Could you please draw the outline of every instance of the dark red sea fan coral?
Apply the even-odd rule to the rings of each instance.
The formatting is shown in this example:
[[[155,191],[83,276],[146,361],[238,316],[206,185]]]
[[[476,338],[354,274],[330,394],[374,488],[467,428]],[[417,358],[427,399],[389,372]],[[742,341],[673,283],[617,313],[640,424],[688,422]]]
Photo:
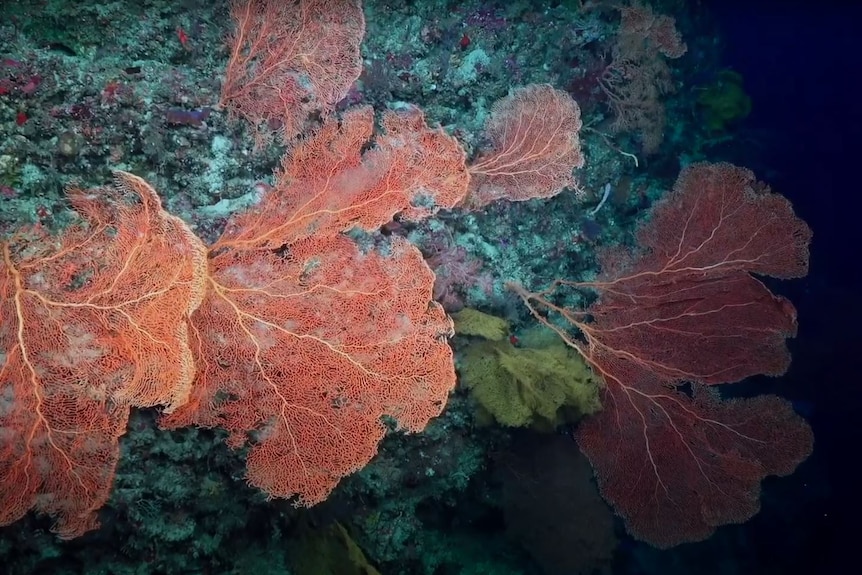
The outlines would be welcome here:
[[[781,375],[791,361],[784,340],[796,333],[796,312],[789,300],[771,293],[753,274],[783,278],[801,277],[807,273],[811,229],[794,214],[789,201],[757,182],[750,171],[729,164],[692,164],[682,172],[672,192],[652,210],[637,234],[639,249],[611,249],[601,253],[602,274],[593,282],[558,281],[547,290],[533,294],[515,286],[538,319],[559,333],[568,344],[578,349],[606,383],[602,412],[586,420],[578,430],[577,441],[594,466],[603,495],[623,518],[632,534],[661,548],[707,538],[717,526],[745,521],[759,510],[760,480],[769,475],[787,475],[811,453],[813,439],[810,428],[786,401],[772,395],[724,402],[709,385],[738,381],[754,374]],[[585,311],[556,306],[554,296],[564,288],[588,288],[600,295]],[[539,311],[556,313],[564,322],[556,323]],[[561,326],[567,323],[581,332],[577,337]],[[679,387],[690,383],[690,394]]]

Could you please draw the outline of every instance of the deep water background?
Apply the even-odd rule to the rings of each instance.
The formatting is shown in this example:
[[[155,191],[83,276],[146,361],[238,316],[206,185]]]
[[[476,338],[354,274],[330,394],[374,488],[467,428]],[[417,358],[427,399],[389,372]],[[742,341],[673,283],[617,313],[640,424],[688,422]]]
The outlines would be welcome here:
[[[844,571],[856,562],[860,517],[859,474],[854,470],[859,463],[862,391],[859,384],[862,371],[862,328],[860,234],[860,140],[862,136],[862,110],[859,103],[860,72],[862,68],[858,38],[862,9],[859,3],[827,3],[714,1],[707,3],[724,35],[726,64],[742,73],[754,107],[746,125],[759,141],[759,149],[744,150],[745,164],[792,201],[797,211],[814,229],[810,274],[806,279],[780,283],[779,292],[791,298],[799,312],[799,335],[791,344],[794,361],[789,374],[774,383],[776,390],[795,401],[797,408],[811,420],[816,440],[814,455],[790,478],[765,482],[763,512],[738,531],[752,555],[751,567],[759,573],[827,573]],[[792,489],[791,482],[804,488]]]

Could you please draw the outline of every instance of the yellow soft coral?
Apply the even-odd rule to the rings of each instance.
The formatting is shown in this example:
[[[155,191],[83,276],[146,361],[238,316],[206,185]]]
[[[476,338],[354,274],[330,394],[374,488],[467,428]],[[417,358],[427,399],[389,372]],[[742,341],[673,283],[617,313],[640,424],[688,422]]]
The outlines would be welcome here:
[[[469,389],[482,410],[502,425],[517,427],[529,426],[545,429],[551,428],[561,423],[575,421],[600,409],[597,384],[590,370],[578,354],[560,342],[536,332],[529,332],[519,339],[521,347],[516,347],[506,338],[490,337],[469,343],[461,355],[459,365],[462,384]],[[477,325],[498,325],[505,320],[470,310],[462,321],[456,320],[456,331],[461,335],[487,333],[492,336],[499,335],[499,330],[471,329]]]

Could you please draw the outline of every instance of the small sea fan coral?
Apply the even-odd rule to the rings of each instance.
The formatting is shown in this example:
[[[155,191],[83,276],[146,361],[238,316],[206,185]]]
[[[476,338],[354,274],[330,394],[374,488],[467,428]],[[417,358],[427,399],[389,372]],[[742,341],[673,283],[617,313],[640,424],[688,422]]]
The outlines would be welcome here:
[[[475,288],[489,296],[493,290],[493,277],[484,267],[482,261],[471,255],[466,248],[445,242],[433,246],[431,255],[427,259],[428,264],[434,271],[436,275],[433,294],[435,300],[441,303],[446,310],[451,312],[460,310],[465,306],[464,299],[470,289]]]

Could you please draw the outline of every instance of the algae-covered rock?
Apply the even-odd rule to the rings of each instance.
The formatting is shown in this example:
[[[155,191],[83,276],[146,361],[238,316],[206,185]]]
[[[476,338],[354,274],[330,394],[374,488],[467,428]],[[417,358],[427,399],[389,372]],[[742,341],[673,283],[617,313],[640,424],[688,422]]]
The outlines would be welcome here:
[[[727,69],[719,71],[710,84],[702,88],[697,100],[702,112],[706,127],[713,132],[722,132],[726,130],[728,125],[747,117],[751,110],[751,100],[744,89],[742,75],[732,70]]]

